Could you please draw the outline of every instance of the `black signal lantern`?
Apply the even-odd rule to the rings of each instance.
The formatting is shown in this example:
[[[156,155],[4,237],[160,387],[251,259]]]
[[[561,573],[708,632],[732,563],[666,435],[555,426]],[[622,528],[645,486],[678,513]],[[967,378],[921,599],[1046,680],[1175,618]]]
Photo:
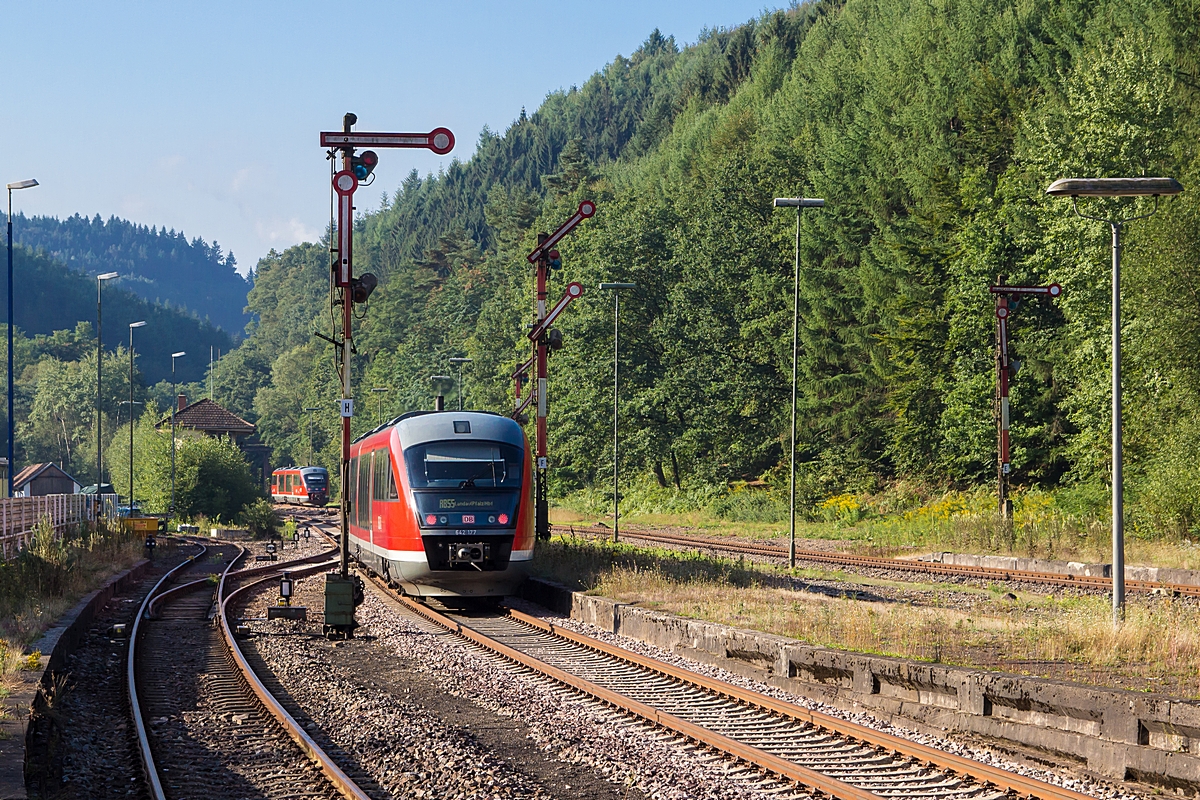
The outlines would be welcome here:
[[[282,574],[280,581],[280,605],[290,605],[290,600],[293,595],[294,585],[293,579],[291,578],[290,573],[285,571]]]
[[[557,250],[550,250],[547,255],[548,263],[548,268],[551,270],[557,270],[562,268],[562,261],[560,252]]]
[[[563,344],[563,335],[560,329],[552,328],[547,333],[547,345],[551,351],[556,351],[562,348]]]
[[[373,172],[379,161],[378,155],[374,151],[366,150],[360,154],[351,157],[351,168],[355,176],[360,183],[365,181]]]
[[[378,283],[376,276],[371,273],[367,272],[356,278],[352,279],[352,296],[353,302],[359,304],[366,303],[369,297],[376,287]]]

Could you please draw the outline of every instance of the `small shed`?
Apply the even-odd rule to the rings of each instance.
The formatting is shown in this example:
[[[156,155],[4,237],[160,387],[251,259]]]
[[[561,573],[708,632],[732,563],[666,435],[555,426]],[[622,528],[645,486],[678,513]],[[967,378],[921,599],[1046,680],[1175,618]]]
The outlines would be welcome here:
[[[13,478],[14,497],[30,497],[57,494],[76,494],[83,488],[81,484],[55,464],[51,462],[28,465]]]

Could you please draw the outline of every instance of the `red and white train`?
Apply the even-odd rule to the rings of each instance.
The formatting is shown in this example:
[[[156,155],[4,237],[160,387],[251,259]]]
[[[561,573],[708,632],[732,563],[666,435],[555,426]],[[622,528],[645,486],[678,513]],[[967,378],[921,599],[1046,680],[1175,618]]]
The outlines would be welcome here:
[[[447,603],[455,599],[498,598],[511,593],[527,575],[535,540],[532,494],[532,476],[528,443],[522,428],[512,419],[485,412],[440,411],[408,413],[362,436],[352,444],[348,488],[351,555],[416,597],[436,597]]]
[[[329,483],[327,470],[322,467],[292,467],[274,470],[271,477],[271,499],[278,503],[290,503],[324,507],[329,502]]]

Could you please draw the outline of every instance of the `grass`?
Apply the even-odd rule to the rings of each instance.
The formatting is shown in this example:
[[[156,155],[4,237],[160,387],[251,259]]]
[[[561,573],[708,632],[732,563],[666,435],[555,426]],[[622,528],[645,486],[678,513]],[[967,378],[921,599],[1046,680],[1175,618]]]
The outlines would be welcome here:
[[[85,594],[95,588],[110,576],[127,568],[142,557],[141,538],[121,532],[111,533],[102,528],[95,533],[83,530],[64,538],[56,538],[48,527],[42,527],[36,533],[32,542],[19,556],[8,562],[0,561],[0,692],[10,690],[15,675],[21,670],[37,666],[22,652],[63,613],[73,606]]]
[[[1015,555],[1038,558],[1106,563],[1111,560],[1111,530],[1106,512],[1096,513],[1091,498],[1081,501],[1069,492],[1021,491],[1014,495],[1015,514],[1011,524],[1001,523],[995,512],[994,497],[989,489],[939,492],[898,484],[873,494],[838,494],[798,510],[797,538],[838,542],[848,552],[887,556],[935,551]],[[653,499],[672,490],[640,489],[622,509],[622,523],[640,527],[685,529],[705,534],[771,540],[788,536],[787,506],[779,501],[778,491],[735,489],[703,506],[688,507],[686,502],[705,500],[682,493],[661,502]],[[1130,523],[1127,527],[1126,563],[1200,570],[1200,546],[1186,537]],[[559,525],[612,525],[611,509],[596,492],[583,492],[563,499],[551,511],[551,521]]]
[[[1131,596],[1126,624],[1114,631],[1109,600],[1103,596],[1053,596],[1021,593],[1016,601],[1004,598],[1008,587],[968,588],[931,584],[906,584],[853,578],[855,584],[832,596],[803,590],[806,581],[847,581],[847,576],[835,570],[790,571],[783,567],[671,551],[558,537],[535,553],[535,572],[578,590],[682,616],[772,633],[826,647],[977,668],[999,670],[1142,691],[1160,691],[1185,697],[1200,697],[1200,609],[1184,601],[1168,598]],[[872,591],[873,587],[897,588],[895,593]]]

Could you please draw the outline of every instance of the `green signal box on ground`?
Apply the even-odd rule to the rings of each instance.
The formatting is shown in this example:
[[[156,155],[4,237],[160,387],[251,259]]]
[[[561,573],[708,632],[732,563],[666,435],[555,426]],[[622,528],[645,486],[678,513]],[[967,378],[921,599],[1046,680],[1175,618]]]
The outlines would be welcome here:
[[[337,571],[326,574],[324,601],[324,634],[331,638],[352,638],[354,629],[359,626],[354,617],[355,610],[358,604],[362,602],[364,587],[362,579],[355,574],[343,578]]]

